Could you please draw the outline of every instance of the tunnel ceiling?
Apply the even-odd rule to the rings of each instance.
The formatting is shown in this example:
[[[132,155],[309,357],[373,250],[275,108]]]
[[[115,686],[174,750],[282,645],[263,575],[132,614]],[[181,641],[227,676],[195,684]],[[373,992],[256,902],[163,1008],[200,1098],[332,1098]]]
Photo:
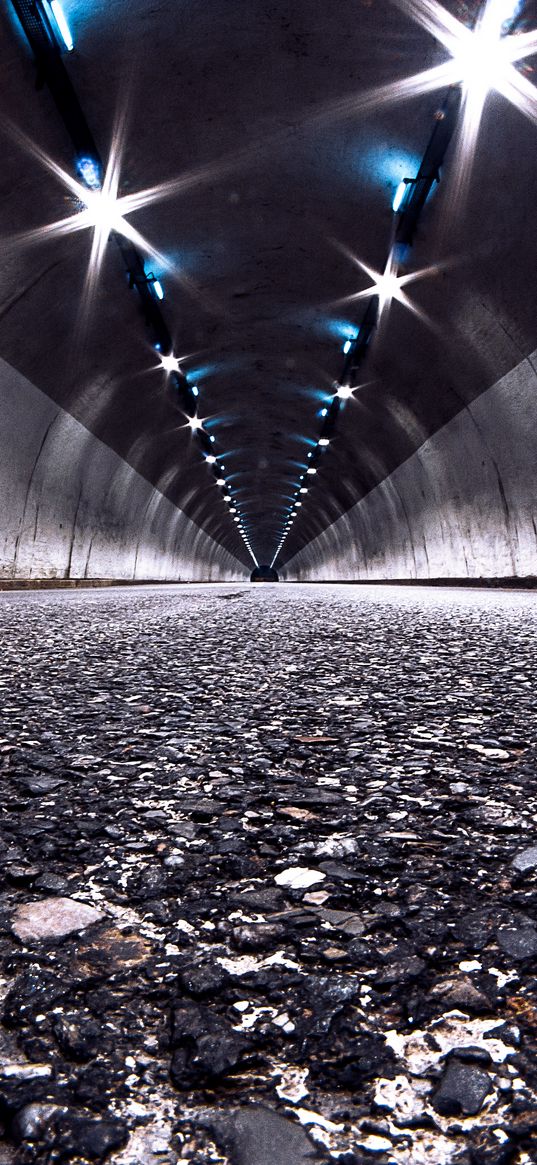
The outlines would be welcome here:
[[[146,258],[146,271],[158,275],[166,294],[161,306],[183,374],[199,388],[198,409],[259,561],[272,561],[286,514],[321,429],[320,409],[329,405],[342,368],[342,343],[357,333],[367,300],[349,298],[372,284],[351,256],[382,272],[395,228],[392,201],[400,180],[415,174],[449,87],[409,98],[396,88],[388,102],[369,101],[371,91],[445,62],[446,50],[411,14],[422,0],[322,0],[214,0],[209,4],[164,0],[153,6],[137,0],[63,0],[76,48],[62,58],[101,154],[107,161],[114,140],[120,162],[120,195],[169,183],[165,192],[127,217],[160,256]],[[487,99],[471,168],[465,164],[466,189],[458,192],[456,178],[462,147],[455,137],[446,156],[441,182],[424,207],[406,270],[435,269],[406,287],[418,315],[395,300],[384,314],[360,373],[360,386],[341,407],[335,429],[285,544],[281,559],[289,558],[411,454],[428,436],[537,347],[536,284],[534,237],[536,106],[527,115],[495,93]],[[81,211],[81,203],[32,149],[32,143],[70,175],[75,175],[72,143],[48,89],[37,84],[34,62],[9,0],[3,0],[0,47],[4,123],[0,210],[4,252],[0,285],[0,354],[137,469],[227,549],[252,565],[199,441],[186,423],[172,378],[163,373],[135,291],[129,290],[121,255],[110,237],[92,296],[84,295],[92,239],[88,230],[50,237],[36,229]],[[471,26],[481,5],[451,2],[442,7]],[[537,27],[535,0],[527,0],[520,10],[519,32]],[[522,64],[524,78],[533,82],[532,57]]]

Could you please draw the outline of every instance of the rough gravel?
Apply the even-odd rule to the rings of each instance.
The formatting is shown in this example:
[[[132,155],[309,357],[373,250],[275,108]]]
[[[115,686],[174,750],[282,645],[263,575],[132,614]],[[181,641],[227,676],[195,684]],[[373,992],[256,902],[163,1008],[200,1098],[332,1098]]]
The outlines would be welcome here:
[[[1,899],[0,1162],[132,1165],[297,1165],[338,1160],[342,1165],[526,1165],[537,1160],[537,836],[535,710],[536,597],[524,592],[279,585],[271,586],[167,587],[1,594]]]

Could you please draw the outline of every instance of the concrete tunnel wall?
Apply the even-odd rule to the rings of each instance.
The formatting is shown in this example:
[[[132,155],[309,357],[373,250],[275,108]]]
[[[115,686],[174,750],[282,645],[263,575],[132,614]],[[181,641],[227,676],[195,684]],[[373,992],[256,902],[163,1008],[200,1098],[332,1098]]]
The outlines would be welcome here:
[[[280,572],[281,579],[313,581],[334,580],[527,578],[537,576],[537,503],[535,477],[537,454],[537,350],[426,441],[408,460],[288,562]]]
[[[3,360],[0,360],[0,580],[43,579],[169,580],[208,581],[243,579],[250,573],[120,457]]]

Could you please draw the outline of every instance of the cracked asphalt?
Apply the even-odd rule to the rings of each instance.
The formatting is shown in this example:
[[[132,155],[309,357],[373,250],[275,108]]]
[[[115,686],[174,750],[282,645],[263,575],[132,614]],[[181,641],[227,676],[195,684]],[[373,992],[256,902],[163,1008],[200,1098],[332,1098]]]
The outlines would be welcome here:
[[[159,586],[80,591],[15,592],[0,594],[1,901],[0,1164],[109,1162],[113,1165],[297,1165],[310,1161],[348,1165],[526,1165],[537,1160],[537,838],[535,706],[537,599],[534,593],[426,588],[280,585]]]

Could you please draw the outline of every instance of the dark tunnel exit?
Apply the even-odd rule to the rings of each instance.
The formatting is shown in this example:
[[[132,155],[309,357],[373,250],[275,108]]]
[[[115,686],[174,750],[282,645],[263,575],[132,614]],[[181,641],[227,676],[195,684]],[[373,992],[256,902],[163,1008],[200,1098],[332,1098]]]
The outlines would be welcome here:
[[[279,582],[279,577],[277,572],[273,567],[266,565],[258,565],[253,571],[250,578],[250,582],[254,583],[257,582]]]

